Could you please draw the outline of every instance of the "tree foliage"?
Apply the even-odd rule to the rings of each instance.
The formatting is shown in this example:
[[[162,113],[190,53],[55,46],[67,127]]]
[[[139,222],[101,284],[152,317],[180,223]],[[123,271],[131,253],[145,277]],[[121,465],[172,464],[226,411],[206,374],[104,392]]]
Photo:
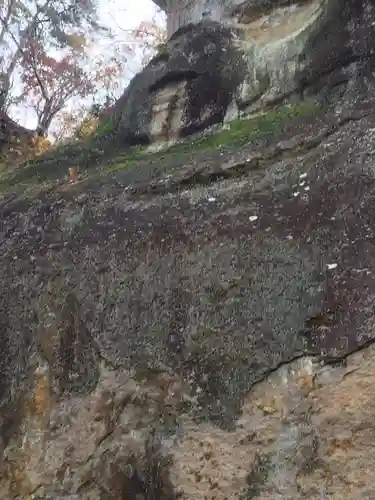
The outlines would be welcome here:
[[[29,94],[35,107],[38,118],[37,133],[40,135],[45,135],[49,128],[53,119],[65,106],[68,100],[74,96],[77,95],[83,98],[93,92],[94,86],[89,74],[79,65],[79,62],[72,52],[60,59],[48,55],[45,50],[39,42],[33,41],[24,52],[22,61],[23,65],[22,79],[25,91]]]
[[[19,105],[26,105],[34,110],[37,117],[36,135],[42,137],[51,134],[51,124],[55,136],[59,141],[68,136],[82,138],[93,132],[103,111],[107,111],[122,92],[128,80],[134,73],[129,70],[129,62],[136,60],[138,65],[147,61],[159,45],[165,41],[165,31],[157,20],[145,21],[136,29],[123,30],[126,36],[122,43],[115,43],[111,31],[99,22],[96,0],[0,0],[0,112],[5,113]],[[99,44],[105,40],[112,44],[108,50],[98,51]]]
[[[133,48],[133,53],[136,52],[140,53],[141,57],[141,65],[145,66],[158,50],[167,40],[167,33],[163,19],[165,17],[160,9],[155,12],[151,19],[146,20],[142,22],[134,29],[127,29],[117,25],[118,29],[123,33],[123,43],[127,49]]]
[[[155,53],[166,41],[166,31],[155,18],[150,21],[146,21],[142,22],[134,32],[134,37],[137,42],[141,48],[142,52],[142,62],[144,65],[148,63],[151,58]]]
[[[76,51],[82,48],[87,33],[95,31],[107,31],[99,24],[96,6],[94,0],[46,0],[39,2],[32,0],[0,0],[0,71],[1,75],[0,82],[1,87],[0,110],[5,108],[11,90],[13,76],[20,62],[31,45],[60,49],[68,48]]]

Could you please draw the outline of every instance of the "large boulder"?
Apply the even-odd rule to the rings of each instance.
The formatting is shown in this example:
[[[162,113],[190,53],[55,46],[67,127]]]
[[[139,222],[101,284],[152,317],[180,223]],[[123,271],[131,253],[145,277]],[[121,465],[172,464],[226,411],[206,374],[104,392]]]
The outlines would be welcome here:
[[[173,35],[162,50],[139,75],[135,77],[117,104],[113,118],[116,137],[124,144],[160,142],[174,140],[243,115],[258,111],[283,100],[295,102],[313,94],[320,99],[340,99],[342,93],[363,69],[369,70],[373,60],[373,40],[375,33],[375,18],[374,1],[368,0],[347,2],[342,0],[312,0],[300,2],[247,2],[238,6],[220,23],[209,20],[181,27]]]
[[[241,52],[236,45],[232,31],[218,23],[209,22],[184,27],[171,38],[161,53],[152,60],[145,69],[134,78],[125,92],[115,106],[114,113],[117,133],[124,143],[131,144],[171,140],[197,132],[223,121],[234,96],[245,77],[245,64]]]

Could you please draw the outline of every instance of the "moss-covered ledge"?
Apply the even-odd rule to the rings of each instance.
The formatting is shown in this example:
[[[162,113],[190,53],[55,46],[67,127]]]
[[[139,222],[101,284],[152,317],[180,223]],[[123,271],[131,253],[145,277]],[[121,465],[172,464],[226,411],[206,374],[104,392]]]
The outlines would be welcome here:
[[[108,138],[94,136],[88,140],[53,150],[34,162],[17,168],[13,171],[3,172],[0,176],[0,193],[14,193],[35,196],[41,188],[48,189],[65,182],[69,167],[77,168],[83,179],[88,180],[114,174],[125,169],[135,172],[135,176],[140,175],[156,175],[161,170],[180,167],[189,162],[197,155],[206,155],[229,152],[240,147],[266,147],[284,137],[289,137],[300,132],[300,128],[321,119],[326,111],[324,107],[316,101],[310,101],[281,105],[255,115],[236,120],[214,132],[208,132],[198,137],[191,137],[170,146],[166,145],[156,152],[150,151],[146,148],[138,147],[124,150]]]

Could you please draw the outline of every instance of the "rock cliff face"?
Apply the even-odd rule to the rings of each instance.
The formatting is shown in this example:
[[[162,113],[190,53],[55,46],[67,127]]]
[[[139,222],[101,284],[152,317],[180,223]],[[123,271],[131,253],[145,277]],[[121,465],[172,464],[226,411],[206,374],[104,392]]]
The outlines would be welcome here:
[[[337,59],[310,80],[311,99],[270,109],[265,114],[242,121],[233,121],[227,130],[156,153],[127,152],[96,165],[79,164],[83,180],[73,183],[61,182],[36,196],[19,194],[21,183],[35,171],[38,183],[51,164],[38,164],[15,173],[7,182],[0,178],[0,497],[6,499],[238,500],[373,499],[375,494],[374,465],[375,406],[372,392],[375,369],[374,333],[375,297],[375,78],[372,65],[371,2],[353,2],[339,14],[348,21],[339,32],[349,41],[326,46],[326,59],[311,50],[310,70],[320,61]],[[211,22],[188,28],[171,42],[181,49],[168,63],[170,70],[152,73],[154,90],[171,103],[168,75],[180,70],[179,83],[190,81],[184,92],[193,97],[205,80],[200,72],[191,73],[187,48],[199,55],[194,67],[203,68],[204,60],[195,44],[205,47],[207,33],[212,37],[212,52],[205,54],[223,88],[197,102],[202,127],[214,123],[217,115],[208,110],[203,120],[203,104],[209,102],[225,116],[229,95],[235,94],[249,71],[237,49],[240,43],[228,28]],[[141,95],[145,108],[137,112],[135,87],[148,78],[151,65],[128,89],[122,127],[132,120],[139,137],[149,137],[145,120],[152,101]],[[312,39],[323,50],[323,27]],[[341,2],[321,2],[325,6],[339,6]],[[345,59],[345,46],[352,51]]]
[[[349,2],[338,0],[312,0],[300,2],[247,2],[237,7],[228,18],[221,20],[205,20],[178,27],[162,51],[133,81],[117,104],[113,120],[117,135],[123,144],[148,143],[172,141],[192,133],[266,108],[282,101],[295,102],[312,95],[322,100],[338,100],[362,71],[370,71],[373,64],[373,39],[375,35],[375,9],[373,0],[360,0]]]

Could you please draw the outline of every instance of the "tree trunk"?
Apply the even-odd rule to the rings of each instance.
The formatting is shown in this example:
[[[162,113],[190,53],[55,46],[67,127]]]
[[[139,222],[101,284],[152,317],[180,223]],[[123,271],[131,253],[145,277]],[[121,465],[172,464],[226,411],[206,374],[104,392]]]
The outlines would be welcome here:
[[[169,38],[181,27],[191,23],[195,24],[203,20],[221,21],[224,15],[225,9],[235,3],[233,0],[154,0],[155,3],[161,7],[167,13],[167,36]]]
[[[38,124],[36,130],[37,135],[41,137],[47,136],[50,127],[52,122],[56,115],[63,108],[54,106],[53,105],[52,99],[50,99],[45,101],[43,108],[41,112],[38,116]]]
[[[38,11],[34,16],[32,20],[22,36],[20,40],[17,44],[17,48],[11,59],[11,60],[6,70],[2,72],[0,86],[0,110],[4,110],[11,88],[11,77],[15,70],[17,66],[25,48],[30,39],[31,35],[34,30],[36,26],[37,17],[39,13]]]
[[[3,73],[4,57],[0,56],[0,68],[1,72],[0,77],[0,110],[5,111],[7,99],[9,93],[10,87],[10,83],[9,79],[6,74]],[[0,20],[1,24],[0,37],[0,47],[4,44],[4,40],[5,36],[9,29],[8,24],[12,14],[13,8],[15,4],[15,0],[11,0],[8,7],[5,17]]]

